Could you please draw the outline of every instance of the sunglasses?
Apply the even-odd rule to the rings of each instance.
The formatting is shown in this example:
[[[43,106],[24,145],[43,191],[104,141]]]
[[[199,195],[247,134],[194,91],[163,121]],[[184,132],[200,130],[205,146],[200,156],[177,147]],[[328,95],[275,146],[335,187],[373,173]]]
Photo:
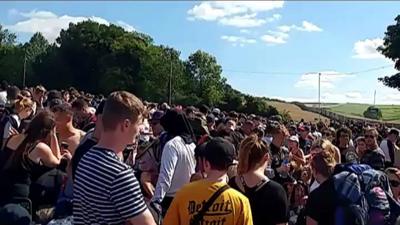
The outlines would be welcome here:
[[[400,186],[400,182],[395,180],[390,180],[389,182],[391,186],[395,187],[399,187]]]
[[[366,135],[363,137],[368,138],[372,138],[372,139],[376,137],[373,135]]]

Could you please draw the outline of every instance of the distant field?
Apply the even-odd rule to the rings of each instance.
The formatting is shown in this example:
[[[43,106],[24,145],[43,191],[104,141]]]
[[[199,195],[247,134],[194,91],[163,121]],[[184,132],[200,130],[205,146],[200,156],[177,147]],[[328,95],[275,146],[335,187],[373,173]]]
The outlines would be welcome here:
[[[363,112],[371,105],[365,104],[348,103],[344,104],[339,104],[335,106],[330,106],[330,110],[334,112],[346,115],[356,116],[363,117]],[[382,110],[382,114],[383,118],[384,121],[388,121],[399,122],[400,120],[400,105],[375,105]]]
[[[304,119],[306,121],[314,121],[316,117],[317,119],[320,117],[319,114],[314,113],[306,111],[304,111],[300,108],[294,104],[281,102],[272,101],[268,101],[268,104],[277,108],[278,111],[281,112],[285,110],[287,110],[290,114],[293,120],[298,121],[299,121],[302,119]],[[328,119],[325,117],[321,116],[322,121],[323,120]]]

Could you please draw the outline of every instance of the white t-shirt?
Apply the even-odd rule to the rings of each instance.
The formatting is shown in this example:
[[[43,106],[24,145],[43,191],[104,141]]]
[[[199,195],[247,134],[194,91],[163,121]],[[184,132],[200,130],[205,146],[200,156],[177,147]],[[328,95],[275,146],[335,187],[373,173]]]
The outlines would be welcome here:
[[[7,102],[7,92],[5,91],[0,91],[0,105],[5,106],[5,105]]]
[[[380,147],[380,148],[383,152],[385,156],[385,161],[390,162],[391,160],[390,156],[387,142],[389,140],[385,139],[381,142]]]
[[[9,138],[12,126],[10,122],[7,122],[4,128],[4,130],[3,139],[7,139]],[[21,122],[19,118],[16,114],[11,114],[13,115],[9,115],[17,122],[18,127],[20,126]]]
[[[194,143],[186,144],[183,139],[179,135],[166,143],[163,149],[161,163],[160,171],[155,191],[155,194],[152,201],[159,202],[163,200],[165,196],[170,197],[174,197],[176,192],[184,185],[190,182],[190,178],[193,173],[195,173],[195,167],[196,163],[195,161],[194,150],[196,146]]]

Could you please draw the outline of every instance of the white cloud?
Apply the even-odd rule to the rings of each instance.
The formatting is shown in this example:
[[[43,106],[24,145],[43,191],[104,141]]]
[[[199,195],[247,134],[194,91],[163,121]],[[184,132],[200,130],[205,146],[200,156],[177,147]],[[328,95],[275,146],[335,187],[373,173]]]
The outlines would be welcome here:
[[[279,20],[283,17],[279,14],[273,14],[272,17],[267,18],[266,21],[266,22],[271,23],[275,21]]]
[[[302,23],[302,28],[300,30],[306,31],[309,32],[321,32],[322,30],[321,28],[316,25],[311,23],[312,22],[304,21]]]
[[[133,26],[123,21],[119,21],[121,20],[117,21],[117,24],[126,30],[126,31],[131,32],[136,30]]]
[[[382,45],[383,45],[383,39],[377,38],[373,39],[367,39],[358,41],[354,44],[354,48],[353,48],[355,55],[353,55],[354,58],[365,59],[369,59],[384,58],[384,57],[381,53],[377,51],[377,48]]]
[[[81,22],[87,20],[91,20],[97,22],[101,24],[109,25],[111,23],[104,18],[93,16],[88,17],[86,16],[75,16],[65,15],[59,16],[52,12],[48,11],[41,11],[33,10],[29,12],[20,12],[16,10],[10,10],[9,13],[23,17],[22,20],[12,25],[5,25],[5,28],[18,33],[27,33],[32,34],[36,32],[41,32],[46,39],[50,42],[54,42],[57,37],[62,29],[67,29],[70,23],[75,23]],[[125,30],[130,31],[135,30],[132,26],[122,21],[118,21],[117,24],[124,28]]]
[[[335,86],[335,84],[344,78],[349,77],[351,77],[351,75],[340,73],[336,71],[321,71],[321,88],[328,89],[333,89]],[[297,88],[310,89],[310,88],[317,89],[318,87],[318,73],[309,73],[301,75],[300,79],[296,82],[294,86]]]
[[[272,17],[266,18],[267,19],[258,18],[258,13],[269,11],[278,8],[283,8],[284,2],[282,1],[206,1],[196,5],[192,8],[187,11],[188,16],[188,20],[192,21],[196,20],[213,21],[218,21],[219,24],[227,26],[233,26],[241,28],[253,27],[257,27],[262,25],[268,22],[272,22],[280,19],[282,15],[278,14],[273,14]]]
[[[283,25],[278,27],[278,30],[282,32],[286,32],[286,33],[291,31],[294,30],[308,32],[322,32],[323,30],[323,29],[312,23],[307,21],[303,21],[301,26],[293,25]]]
[[[268,34],[261,36],[261,40],[269,44],[285,44],[289,36],[287,33],[276,31],[268,31]]]
[[[246,29],[240,29],[240,33],[247,34],[251,33],[250,32],[250,30]]]
[[[242,28],[257,27],[262,25],[266,23],[267,22],[263,19],[260,19],[256,18],[257,14],[255,13],[251,14],[248,14],[237,16],[223,18],[219,20],[219,23],[223,25],[230,26],[232,26]]]
[[[223,17],[241,14],[260,12],[270,11],[270,10],[283,7],[284,3],[283,1],[217,1],[211,2],[205,1],[207,2],[202,2],[187,11],[190,20],[198,20],[213,21]]]
[[[348,98],[351,99],[360,99],[362,98],[362,94],[358,91],[350,91],[352,92],[348,92],[344,95]]]
[[[237,36],[233,36],[224,35],[220,37],[222,38],[221,39],[226,41],[232,43],[233,46],[238,46],[243,47],[247,44],[253,44],[257,42],[255,39],[250,39],[245,37]]]

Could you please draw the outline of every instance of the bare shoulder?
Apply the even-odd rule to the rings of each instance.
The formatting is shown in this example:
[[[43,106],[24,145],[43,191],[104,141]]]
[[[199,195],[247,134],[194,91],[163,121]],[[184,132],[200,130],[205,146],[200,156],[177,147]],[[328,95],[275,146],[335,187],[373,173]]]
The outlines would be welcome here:
[[[47,152],[52,150],[50,148],[46,143],[40,142],[35,146],[35,150],[44,153],[42,152]]]

